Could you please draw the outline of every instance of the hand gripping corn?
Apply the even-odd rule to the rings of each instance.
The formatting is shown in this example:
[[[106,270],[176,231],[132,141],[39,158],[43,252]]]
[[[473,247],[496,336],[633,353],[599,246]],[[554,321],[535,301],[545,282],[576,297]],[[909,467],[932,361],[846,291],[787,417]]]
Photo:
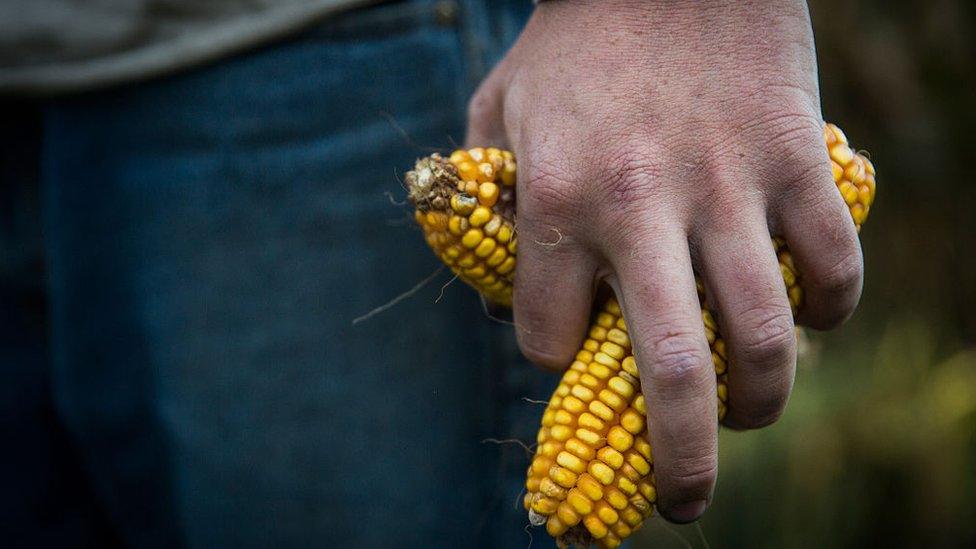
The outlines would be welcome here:
[[[656,498],[651,447],[646,436],[646,411],[627,328],[617,301],[612,296],[599,306],[587,337],[548,403],[537,438],[538,446],[527,472],[525,504],[532,525],[543,525],[560,545],[617,547],[653,513]],[[447,159],[437,154],[419,160],[406,177],[409,197],[415,208],[415,217],[432,249],[455,274],[495,303],[511,306],[513,276],[516,268],[517,236],[514,225],[516,164],[511,152],[481,147],[454,151]],[[840,128],[828,123],[823,129],[833,177],[858,230],[866,219],[875,195],[875,170],[870,160],[852,149]],[[717,379],[717,415],[721,421],[727,412],[727,350],[699,279],[698,289],[703,321]],[[793,312],[801,306],[803,299],[800,276],[783,239],[772,238]]]

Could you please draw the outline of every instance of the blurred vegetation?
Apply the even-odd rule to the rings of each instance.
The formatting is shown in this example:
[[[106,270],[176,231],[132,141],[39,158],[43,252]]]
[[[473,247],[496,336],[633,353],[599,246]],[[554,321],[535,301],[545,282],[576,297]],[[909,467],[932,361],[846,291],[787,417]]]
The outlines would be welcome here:
[[[973,166],[976,156],[976,6],[971,0],[931,0],[927,2],[811,0],[817,38],[825,118],[843,126],[853,145],[869,151],[879,171],[878,198],[861,236],[866,258],[866,284],[859,312],[840,331],[810,334],[809,349],[800,361],[795,391],[785,418],[769,429],[746,433],[722,432],[720,476],[713,507],[698,526],[671,527],[656,519],[635,539],[634,547],[855,547],[872,546],[976,547],[976,313],[976,184]]]

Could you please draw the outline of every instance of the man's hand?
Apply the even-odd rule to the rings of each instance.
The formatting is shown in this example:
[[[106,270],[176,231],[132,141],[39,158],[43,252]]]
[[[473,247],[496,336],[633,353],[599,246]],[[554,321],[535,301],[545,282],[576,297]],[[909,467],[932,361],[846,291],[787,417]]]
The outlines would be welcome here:
[[[792,387],[795,365],[795,340],[790,307],[769,234],[784,236],[802,273],[806,297],[800,320],[816,328],[832,328],[850,315],[860,297],[862,261],[855,229],[832,180],[823,142],[813,39],[805,2],[789,0],[640,1],[554,0],[539,5],[517,43],[482,85],[470,105],[468,144],[508,146],[519,159],[518,197],[519,265],[515,283],[514,308],[520,347],[535,362],[560,369],[569,364],[584,335],[597,282],[608,281],[623,307],[642,377],[662,515],[679,523],[694,520],[706,509],[715,482],[717,441],[715,379],[696,294],[694,275],[700,273],[731,349],[729,425],[751,429],[772,423],[782,413]]]

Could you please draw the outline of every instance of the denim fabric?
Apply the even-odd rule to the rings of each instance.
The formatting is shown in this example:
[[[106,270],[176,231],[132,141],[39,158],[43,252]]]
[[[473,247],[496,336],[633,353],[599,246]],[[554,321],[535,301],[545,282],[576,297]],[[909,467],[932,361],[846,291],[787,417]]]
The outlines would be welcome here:
[[[488,438],[533,441],[540,409],[521,397],[545,398],[557,380],[519,359],[510,328],[486,318],[475,292],[457,282],[442,290],[451,277],[445,271],[417,294],[355,326],[352,320],[407,290],[439,268],[403,205],[393,205],[385,193],[403,198],[397,179],[428,146],[446,147],[463,139],[465,102],[482,75],[514,39],[531,8],[531,2],[464,1],[460,3],[417,1],[381,5],[322,23],[302,36],[178,77],[58,101],[45,106],[42,159],[44,237],[50,305],[52,379],[55,403],[99,498],[125,542],[140,547],[526,547],[526,517],[517,499],[529,457],[518,445],[483,442]],[[548,544],[537,528],[533,548]]]

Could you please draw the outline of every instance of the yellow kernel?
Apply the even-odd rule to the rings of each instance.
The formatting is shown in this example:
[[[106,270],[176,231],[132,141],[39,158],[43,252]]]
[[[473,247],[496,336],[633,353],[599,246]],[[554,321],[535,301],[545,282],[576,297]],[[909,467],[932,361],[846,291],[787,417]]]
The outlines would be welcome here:
[[[627,407],[627,401],[625,400],[619,395],[613,391],[608,389],[604,389],[600,391],[599,396],[600,401],[604,403],[616,412],[620,412]]]
[[[637,491],[637,486],[631,481],[627,478],[623,476],[618,476],[617,480],[616,485],[623,493],[629,496],[635,494]]]
[[[479,206],[473,210],[469,217],[469,221],[472,227],[481,227],[487,223],[491,219],[492,213],[490,209],[483,206]]]
[[[615,523],[620,519],[617,513],[610,504],[605,501],[600,501],[595,504],[595,510],[597,515],[604,524],[611,525]]]
[[[635,435],[642,432],[646,425],[646,418],[634,409],[629,409],[621,414],[620,425],[629,432]]]
[[[495,171],[491,164],[486,162],[481,162],[477,167],[477,174],[476,179],[478,183],[482,183],[489,182],[493,180],[495,176]]]
[[[636,366],[636,362],[633,356],[626,356],[621,363],[622,369],[626,372],[632,375],[636,376],[639,374],[638,370]]]
[[[450,163],[456,165],[462,162],[471,160],[471,158],[467,151],[462,149],[457,149],[450,154],[449,161]]]
[[[575,385],[579,382],[580,371],[571,369],[566,372],[563,377],[563,382],[568,384],[570,387],[575,388]]]
[[[719,383],[717,386],[717,395],[720,400],[724,402],[728,400],[728,386],[724,383]]]
[[[504,157],[501,150],[497,148],[493,147],[489,147],[485,149],[485,161],[491,163],[494,169],[499,170],[503,166],[504,162]]]
[[[485,155],[485,148],[481,147],[475,147],[468,150],[469,154],[474,161],[478,163],[483,162]]]
[[[498,229],[497,239],[502,243],[508,243],[512,236],[513,236],[511,228],[504,224]]]
[[[604,310],[609,313],[613,315],[621,315],[621,310],[619,304],[615,298],[611,298],[607,300],[604,306]]]
[[[610,446],[605,446],[597,452],[597,458],[604,463],[615,469],[616,469],[622,466],[624,462],[624,456],[617,450]]]
[[[464,275],[471,279],[477,279],[483,276],[487,273],[482,265],[478,265],[474,267],[464,270]]]
[[[627,333],[617,328],[611,328],[607,334],[607,339],[614,344],[621,347],[629,347],[631,343]],[[609,354],[618,360],[620,360],[625,356],[622,348],[620,356],[619,356],[606,350],[603,351]]]
[[[581,519],[580,515],[579,515],[567,501],[562,501],[557,508],[556,514],[563,523],[571,527],[579,523]]]
[[[588,367],[589,372],[595,377],[601,379],[606,379],[612,376],[614,371],[607,366],[596,362],[591,362]]]
[[[589,412],[581,414],[578,421],[579,426],[596,432],[600,432],[606,427],[606,423]]]
[[[580,377],[579,383],[589,388],[594,389],[598,388],[600,385],[600,381],[596,377],[589,373],[583,373]]]
[[[538,455],[533,460],[530,469],[535,476],[541,476],[547,474],[552,466],[552,461],[549,457]]]
[[[600,540],[606,537],[608,533],[607,526],[602,522],[598,516],[594,515],[588,515],[583,520],[584,525],[594,539]]]
[[[462,238],[462,243],[466,248],[473,249],[480,243],[483,238],[483,234],[481,230],[476,228],[473,228],[468,230]]]
[[[493,239],[489,238],[485,238],[479,243],[475,249],[475,256],[482,258],[486,258],[494,251],[496,247],[496,243]]]
[[[547,457],[552,458],[556,456],[559,451],[559,443],[554,441],[547,441],[542,443],[540,447],[540,454]],[[549,466],[551,466],[551,458],[550,462]],[[548,468],[545,470],[548,471]]]
[[[558,537],[565,533],[570,528],[560,520],[557,515],[549,516],[549,517],[546,523],[546,530],[549,535],[553,537]]]
[[[556,460],[557,464],[578,474],[586,470],[586,463],[578,457],[567,451],[563,451],[557,456]]]
[[[631,465],[635,469],[642,475],[647,475],[650,471],[650,465],[643,457],[636,453],[632,453],[627,456],[627,463]]]
[[[831,170],[833,179],[835,183],[841,181],[843,177],[844,171],[843,167],[835,161],[831,160]]]
[[[607,383],[608,387],[625,399],[630,399],[633,395],[635,391],[634,386],[620,376],[617,376],[610,379]]]
[[[590,446],[575,438],[572,438],[566,441],[565,446],[566,450],[570,452],[579,458],[588,461],[592,460],[595,454],[594,449]]]
[[[564,425],[572,425],[575,419],[573,415],[568,412],[564,409],[555,411],[553,418],[553,422]]]
[[[469,268],[475,265],[478,259],[472,254],[469,253],[458,259],[457,266],[463,268]]]
[[[533,510],[540,514],[549,515],[555,513],[559,503],[554,499],[545,497],[541,494],[537,494],[533,501],[531,506]]]
[[[607,332],[608,341],[604,342],[601,346],[601,351],[607,355],[618,361],[622,359],[626,356],[626,352],[623,347],[611,341],[611,334],[618,333],[622,333],[618,330],[612,329]]]
[[[628,506],[628,507],[620,511],[620,518],[631,527],[636,527],[642,523],[644,518],[642,514],[636,509],[634,507]]]
[[[585,473],[580,475],[576,487],[592,501],[599,501],[603,496],[603,487],[594,477],[587,473]]]
[[[595,396],[594,392],[590,389],[584,386],[580,385],[574,385],[571,390],[571,394],[576,397],[585,402],[588,402],[594,398]]]
[[[645,498],[650,502],[656,501],[656,490],[654,484],[650,481],[645,479],[638,483],[638,489],[643,496]]]
[[[845,166],[853,160],[854,154],[850,147],[843,143],[838,143],[830,148],[829,152],[830,158],[842,166]]]
[[[527,479],[526,484],[526,490],[530,492],[538,492],[539,488],[541,484],[541,477],[532,476]]]
[[[550,434],[553,439],[562,442],[569,439],[573,434],[573,430],[565,425],[553,425],[550,430]]]
[[[494,182],[486,182],[479,185],[478,198],[479,203],[490,208],[496,204],[499,194],[499,188]]]
[[[478,188],[478,183],[474,180],[469,180],[464,182],[464,187],[463,191],[464,193],[473,197],[476,196]]]
[[[600,326],[595,325],[591,327],[589,333],[589,337],[599,342],[605,341],[607,330]]]
[[[563,409],[573,414],[579,415],[586,410],[586,404],[574,396],[570,395],[564,398],[562,404]]]
[[[618,370],[620,366],[619,362],[611,356],[602,351],[594,353],[594,361],[598,363],[614,369],[614,370]],[[601,346],[601,350],[604,345],[606,345],[610,342],[604,342]],[[610,343],[611,346],[615,344]]]
[[[502,225],[502,220],[500,216],[494,213],[491,218],[485,225],[483,229],[486,235],[494,237],[498,232]]]
[[[633,446],[636,451],[643,457],[650,462],[653,462],[652,457],[652,452],[650,443],[643,437],[635,437]]]
[[[587,470],[590,474],[604,485],[608,485],[613,482],[614,476],[614,470],[602,461],[594,460],[589,463]]]
[[[542,477],[542,479],[539,483],[539,492],[550,498],[560,501],[566,499],[566,489],[552,481],[552,479],[548,477]]]
[[[630,497],[629,502],[632,506],[644,515],[647,515],[649,510],[651,509],[651,505],[649,501],[641,494],[636,494]]]
[[[445,250],[445,255],[449,258],[454,259],[458,257],[462,250],[455,246],[451,246]],[[456,219],[455,217],[451,220]]]
[[[607,436],[607,443],[619,452],[624,452],[632,446],[633,442],[633,435],[622,427],[618,425],[611,427],[611,428]]]
[[[548,472],[548,476],[558,485],[568,489],[573,487],[577,481],[578,475],[567,469],[561,467],[557,465],[553,465]]]
[[[534,495],[534,494],[530,493],[526,493],[524,497],[523,498],[523,507],[527,510],[531,509],[531,502]]]
[[[516,266],[516,262],[515,258],[510,256],[497,267],[496,270],[499,274],[507,274],[513,270]]]
[[[516,182],[516,175],[517,171],[515,161],[506,159],[501,174],[502,183],[507,186],[513,186]]]
[[[580,428],[575,431],[575,436],[583,442],[592,446],[596,446],[601,440],[601,438],[599,434],[588,429],[584,428]],[[558,426],[557,426],[552,429],[554,430]]]
[[[503,247],[496,247],[496,248],[489,257],[485,261],[486,265],[490,267],[495,267],[503,262],[508,255],[506,251]]]
[[[847,181],[844,181],[837,187],[848,206],[854,205],[857,201],[858,195],[858,189],[851,183]]]
[[[573,488],[568,492],[566,501],[578,515],[588,515],[592,510],[592,501],[585,496],[579,489]]]
[[[632,402],[633,408],[646,417],[646,403],[643,394],[637,394],[634,398]]]
[[[620,510],[626,507],[628,503],[627,496],[617,488],[612,486],[608,486],[605,491],[605,495],[604,499],[615,509]]]
[[[463,161],[456,165],[459,177],[464,181],[474,181],[477,177],[478,169],[476,163],[471,161]]]
[[[725,343],[723,339],[717,339],[712,349],[722,358],[727,360],[728,356],[727,358]]]
[[[621,539],[625,539],[631,535],[633,531],[624,521],[619,521],[611,527],[611,529],[614,535]],[[606,545],[606,538],[604,542]]]
[[[598,351],[599,347],[599,343],[592,339],[587,339],[584,343],[583,347],[585,351],[591,353],[590,360],[592,360],[592,354]]]
[[[600,400],[594,400],[589,403],[588,408],[591,413],[605,421],[611,421],[614,417],[614,411]]]
[[[614,315],[604,312],[602,312],[597,315],[596,324],[602,327],[607,329],[612,328],[616,319],[615,319]]]

